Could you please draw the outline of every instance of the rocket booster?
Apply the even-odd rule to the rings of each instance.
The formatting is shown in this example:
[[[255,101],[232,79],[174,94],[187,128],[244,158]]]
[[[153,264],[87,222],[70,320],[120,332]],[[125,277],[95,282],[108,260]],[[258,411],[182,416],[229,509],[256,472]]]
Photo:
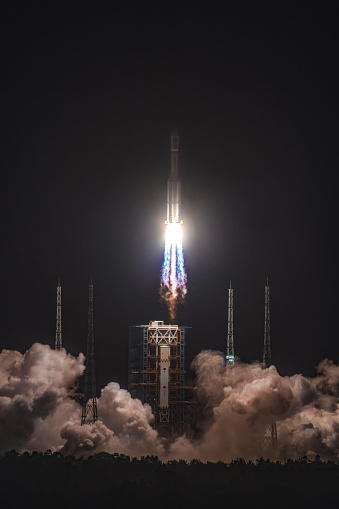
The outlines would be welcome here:
[[[179,136],[177,131],[173,129],[171,136],[171,173],[167,183],[167,217],[166,224],[173,223],[180,223],[181,191],[181,183],[178,177],[178,162],[179,140]]]

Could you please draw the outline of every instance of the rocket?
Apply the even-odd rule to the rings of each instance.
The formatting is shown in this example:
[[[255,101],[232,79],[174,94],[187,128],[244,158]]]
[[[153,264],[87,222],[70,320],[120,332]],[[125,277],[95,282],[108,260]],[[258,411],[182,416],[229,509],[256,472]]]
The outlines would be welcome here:
[[[171,171],[170,176],[167,183],[167,217],[166,224],[175,223],[183,223],[180,219],[181,195],[181,183],[178,177],[178,162],[179,140],[179,136],[177,131],[173,130],[171,134]]]

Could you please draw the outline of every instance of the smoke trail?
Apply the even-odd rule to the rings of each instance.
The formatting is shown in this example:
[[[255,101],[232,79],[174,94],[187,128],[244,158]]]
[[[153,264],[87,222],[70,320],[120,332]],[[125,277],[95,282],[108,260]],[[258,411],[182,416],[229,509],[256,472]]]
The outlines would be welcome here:
[[[169,311],[170,321],[174,322],[178,303],[182,301],[187,291],[186,285],[187,279],[184,264],[184,258],[182,242],[182,225],[179,223],[169,223],[166,228],[166,232],[164,258],[162,269],[160,293],[161,297],[166,301]]]

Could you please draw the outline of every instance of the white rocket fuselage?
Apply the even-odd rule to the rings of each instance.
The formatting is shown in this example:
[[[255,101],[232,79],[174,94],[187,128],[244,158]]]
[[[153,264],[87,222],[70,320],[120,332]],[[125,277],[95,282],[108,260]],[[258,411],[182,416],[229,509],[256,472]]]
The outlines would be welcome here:
[[[181,221],[180,217],[181,195],[181,183],[178,177],[178,162],[179,140],[179,136],[176,130],[173,130],[171,136],[171,173],[167,183],[167,218],[166,223],[180,223]]]

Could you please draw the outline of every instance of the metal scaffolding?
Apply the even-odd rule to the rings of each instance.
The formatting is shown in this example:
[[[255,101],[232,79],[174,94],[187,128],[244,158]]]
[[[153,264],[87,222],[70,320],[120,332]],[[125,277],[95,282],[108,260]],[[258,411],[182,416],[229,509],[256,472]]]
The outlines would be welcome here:
[[[128,388],[132,396],[151,406],[154,417],[154,427],[165,434],[180,435],[188,431],[188,405],[185,399],[185,333],[186,327],[180,327],[176,325],[164,325],[164,321],[151,321],[149,325],[133,326],[129,328],[129,375]]]
[[[62,346],[62,341],[61,320],[61,287],[60,278],[58,278],[57,291],[57,301],[56,322],[56,330],[55,345],[55,349],[57,350],[61,350]]]
[[[85,376],[84,397],[82,407],[81,425],[86,424],[93,424],[98,420],[97,409],[96,384],[95,377],[94,341],[93,303],[93,288],[92,277],[89,286],[89,298],[88,321],[87,351]]]
[[[267,283],[265,287],[265,314],[264,337],[264,342],[263,359],[263,363],[265,367],[269,367],[271,364],[271,354],[270,331],[270,300],[269,283],[267,277]]]
[[[231,280],[230,285],[228,292],[228,321],[227,336],[226,359],[226,364],[231,366],[234,362],[234,339],[233,316],[233,290],[231,286]]]
[[[270,295],[269,282],[267,277],[267,282],[265,288],[265,314],[264,337],[263,364],[264,368],[268,368],[271,364],[271,353],[270,330]],[[266,428],[266,432],[261,447],[262,450],[269,448],[275,449],[277,446],[277,432],[276,423],[274,422]]]
[[[277,431],[276,424],[274,421],[271,425],[267,426],[266,432],[262,443],[261,448],[262,451],[266,450],[270,448],[274,449],[276,448],[278,443],[277,436]]]

